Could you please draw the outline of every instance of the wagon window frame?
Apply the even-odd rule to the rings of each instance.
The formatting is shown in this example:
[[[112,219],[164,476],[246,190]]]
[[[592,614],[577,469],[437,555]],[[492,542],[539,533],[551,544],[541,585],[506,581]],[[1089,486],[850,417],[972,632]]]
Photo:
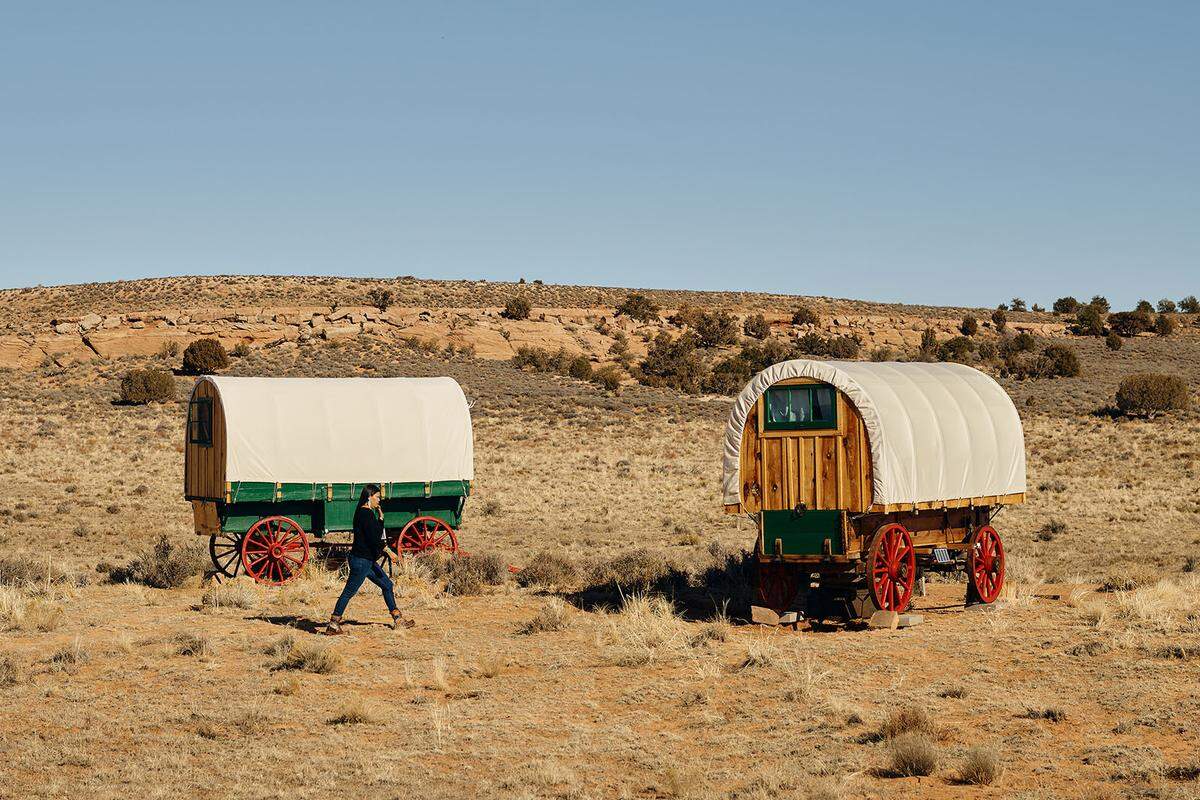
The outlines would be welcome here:
[[[206,447],[211,447],[213,443],[212,431],[213,425],[212,397],[193,397],[189,403],[188,424],[188,444]]]
[[[821,383],[804,384],[779,384],[769,387],[763,396],[763,431],[834,430],[838,428],[837,391],[832,385]],[[792,406],[798,402],[802,404],[800,410],[805,418],[792,420],[772,419],[772,409],[779,406],[772,406],[772,400],[785,393],[788,395],[787,405]],[[814,404],[818,407],[824,406],[823,418],[814,418]],[[824,402],[813,403],[818,394],[822,393]]]

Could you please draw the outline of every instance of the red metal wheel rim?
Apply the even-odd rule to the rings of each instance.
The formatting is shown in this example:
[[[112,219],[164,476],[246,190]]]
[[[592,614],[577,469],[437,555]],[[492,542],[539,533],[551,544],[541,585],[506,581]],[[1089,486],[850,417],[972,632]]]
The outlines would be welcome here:
[[[274,585],[281,585],[293,579],[303,568],[309,558],[309,546],[305,532],[294,520],[279,515],[261,519],[253,525],[243,538],[241,544],[241,561],[243,568],[256,582]]]
[[[452,527],[442,519],[430,516],[420,516],[412,520],[401,530],[397,544],[397,551],[402,554],[415,554],[435,550],[442,550],[456,554],[458,550],[456,535]]]
[[[992,526],[986,525],[978,529],[971,538],[968,560],[968,573],[977,597],[984,603],[990,604],[998,598],[1005,578],[1005,554],[1000,536]]]
[[[781,613],[789,609],[798,589],[794,572],[785,563],[759,561],[757,571],[757,592],[759,601],[766,607],[777,613]]]
[[[909,532],[901,524],[893,523],[883,527],[873,536],[868,558],[869,584],[872,600],[878,609],[892,611],[903,611],[910,601],[915,583],[916,571],[915,552]]]

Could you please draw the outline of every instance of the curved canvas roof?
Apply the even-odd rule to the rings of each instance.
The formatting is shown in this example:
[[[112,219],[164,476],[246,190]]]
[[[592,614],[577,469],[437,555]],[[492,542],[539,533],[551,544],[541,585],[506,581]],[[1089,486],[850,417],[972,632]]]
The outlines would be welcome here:
[[[991,377],[970,367],[954,363],[888,363],[793,360],[772,365],[755,376],[737,397],[725,432],[723,490],[725,504],[741,503],[740,454],[744,424],[757,399],[772,385],[787,378],[806,377],[827,382],[846,394],[862,417],[868,434],[873,472],[873,503],[886,504],[952,500],[1025,492],[1026,473],[1022,421],[1010,397]]]
[[[310,483],[422,482],[473,479],[473,439],[469,408],[461,387],[452,378],[365,378],[327,379],[202,376],[216,388],[226,420],[226,480]]]

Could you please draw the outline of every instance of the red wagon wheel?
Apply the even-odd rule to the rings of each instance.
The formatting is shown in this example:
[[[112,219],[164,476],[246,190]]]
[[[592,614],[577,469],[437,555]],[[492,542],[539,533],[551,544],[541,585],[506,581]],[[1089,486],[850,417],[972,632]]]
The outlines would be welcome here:
[[[231,578],[236,577],[242,568],[241,557],[242,534],[221,531],[219,534],[210,535],[209,545],[210,559],[216,571],[225,576]]]
[[[441,550],[454,554],[458,552],[458,545],[455,532],[451,526],[442,519],[431,516],[419,516],[409,522],[401,531],[395,546],[396,551],[402,555],[413,555],[434,550]]]
[[[893,523],[880,528],[872,538],[868,553],[869,586],[873,602],[880,610],[903,611],[910,602],[916,578],[915,552],[910,534],[901,524]]]
[[[243,537],[241,547],[241,563],[246,572],[258,583],[281,585],[293,579],[302,569],[309,557],[309,545],[304,530],[290,518],[279,516],[270,516],[257,521]]]
[[[1004,582],[1005,572],[1005,554],[1000,536],[992,526],[985,525],[976,530],[969,541],[968,560],[968,574],[975,596],[984,603],[993,603],[998,597]]]
[[[758,561],[757,566],[757,599],[765,607],[779,613],[789,610],[798,591],[799,585],[797,570],[782,562],[766,561]]]

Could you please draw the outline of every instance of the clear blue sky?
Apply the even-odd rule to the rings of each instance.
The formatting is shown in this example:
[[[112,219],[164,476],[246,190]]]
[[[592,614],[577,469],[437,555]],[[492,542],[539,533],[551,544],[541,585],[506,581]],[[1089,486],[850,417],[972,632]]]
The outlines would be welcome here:
[[[1200,4],[1193,2],[513,3],[289,2],[27,2],[0,3],[0,287],[192,273],[278,273],[481,278],[633,286],[764,290],[889,300],[992,305],[1016,295],[1045,303],[1063,294],[1105,293],[1117,305],[1200,292]]]

